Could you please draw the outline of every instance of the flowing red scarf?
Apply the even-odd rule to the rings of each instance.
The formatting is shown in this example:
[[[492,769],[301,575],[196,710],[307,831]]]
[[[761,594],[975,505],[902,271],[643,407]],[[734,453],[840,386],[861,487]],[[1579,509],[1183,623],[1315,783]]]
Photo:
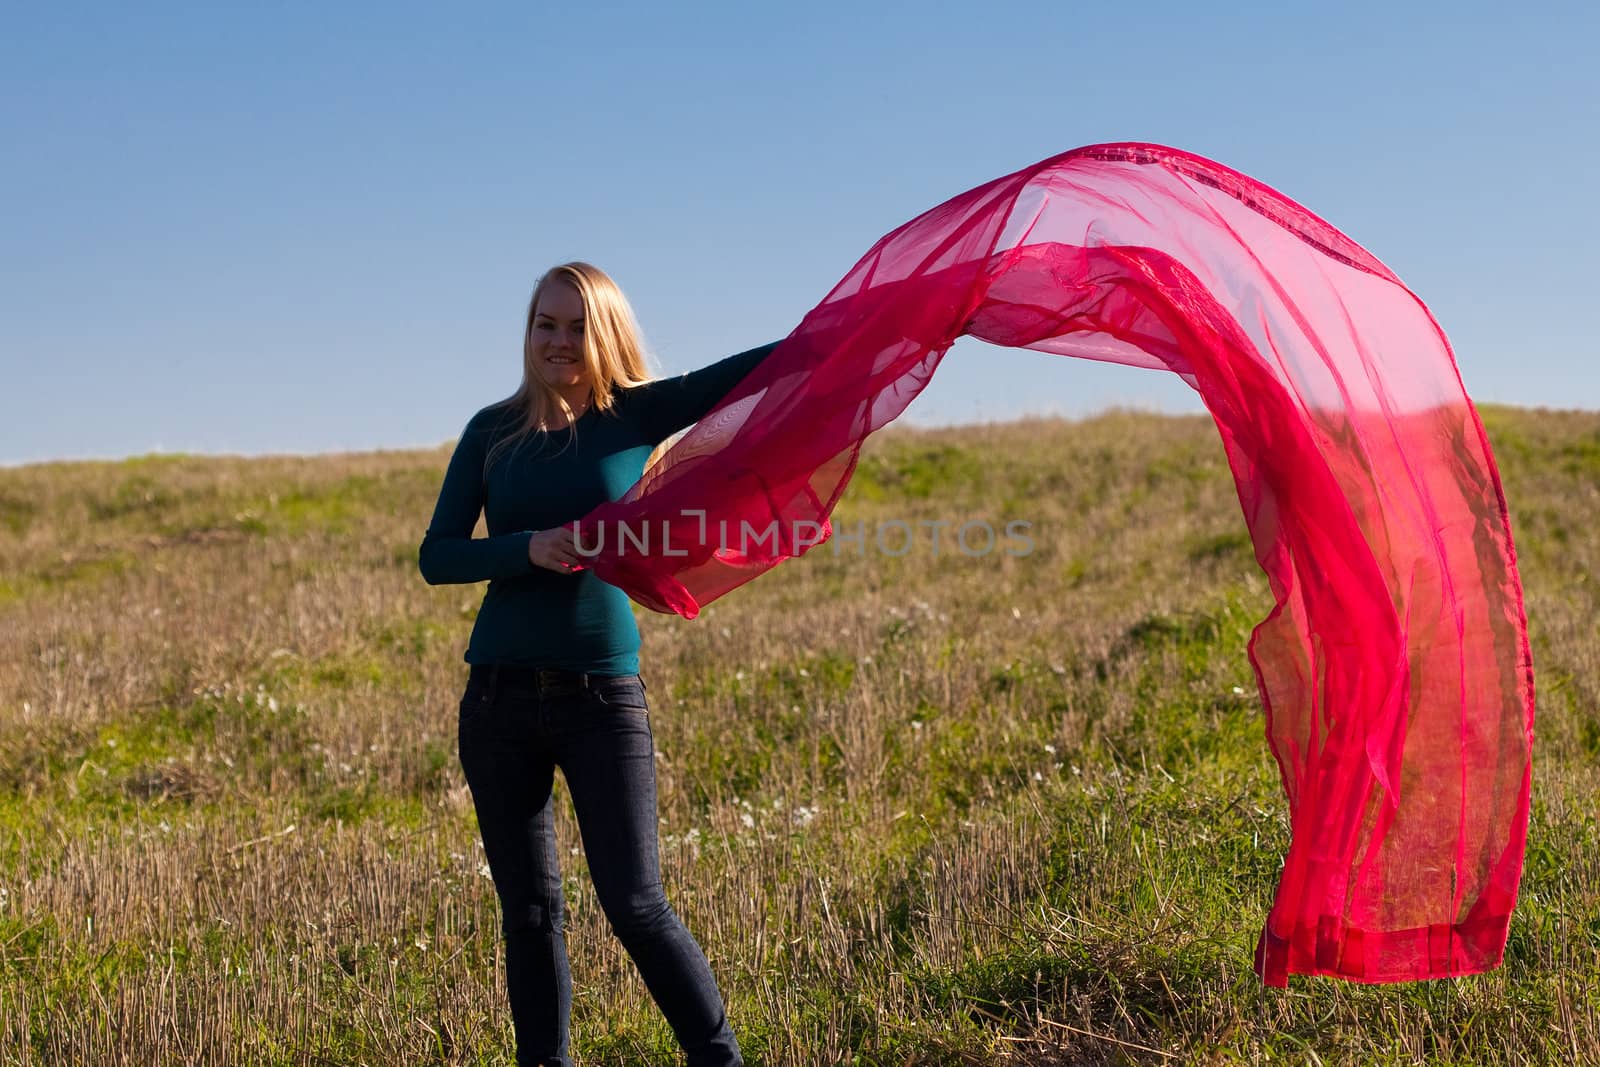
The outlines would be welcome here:
[[[879,240],[798,327],[625,495],[579,520],[583,545],[606,541],[593,569],[649,608],[693,618],[701,606],[830,536],[829,515],[847,486],[865,438],[905,410],[957,337],[1175,372],[1199,393],[1220,431],[1257,558],[1277,601],[1247,645],[1290,810],[1292,839],[1256,956],[1265,983],[1283,987],[1292,972],[1382,982],[1478,973],[1501,962],[1522,868],[1531,778],[1533,672],[1520,581],[1498,469],[1445,337],[1424,304],[1372,255],[1317,216],[1267,186],[1209,160],[1164,146],[1126,142],[1077,148],[974,188],[911,220]]]

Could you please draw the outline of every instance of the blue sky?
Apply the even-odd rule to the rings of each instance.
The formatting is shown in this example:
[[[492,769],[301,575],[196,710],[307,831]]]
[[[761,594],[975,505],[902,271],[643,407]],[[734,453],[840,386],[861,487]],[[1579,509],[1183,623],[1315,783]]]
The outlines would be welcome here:
[[[0,43],[0,198],[0,463],[176,451],[265,454],[428,446],[451,440],[473,411],[516,387],[525,299],[542,268],[575,257],[603,266],[629,293],[662,373],[677,373],[786,334],[881,234],[949,196],[1071,147],[1103,141],[1148,140],[1194,150],[1267,182],[1333,222],[1389,265],[1431,308],[1451,339],[1473,399],[1533,406],[1600,408],[1592,255],[1600,245],[1600,95],[1593,57],[1600,21],[1590,4],[1202,4],[1078,5],[1056,2],[985,7],[968,4],[531,4],[15,5]],[[1198,413],[1197,398],[1173,375],[960,342],[901,420],[926,426],[1049,412],[1077,417],[1115,403]]]

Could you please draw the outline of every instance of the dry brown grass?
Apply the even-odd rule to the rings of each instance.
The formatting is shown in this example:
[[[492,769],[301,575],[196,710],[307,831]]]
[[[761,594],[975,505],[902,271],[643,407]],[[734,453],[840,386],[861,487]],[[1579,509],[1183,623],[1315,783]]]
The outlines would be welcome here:
[[[707,951],[752,1065],[1206,1062],[1600,1062],[1600,857],[1595,569],[1600,498],[1600,415],[1486,409],[1523,563],[1541,699],[1535,809],[1523,895],[1502,969],[1462,981],[1368,988],[1321,980],[1263,991],[1249,966],[1285,842],[1284,810],[1242,644],[1271,601],[1251,554],[1221,450],[1208,420],[1130,414],[939,431],[892,428],[873,438],[835,524],[868,523],[865,556],[814,549],[687,621],[640,612],[658,759],[664,875],[672,903]],[[0,1063],[509,1063],[495,904],[453,747],[462,654],[482,587],[426,587],[414,559],[448,453],[443,451],[248,460],[173,457],[0,470]],[[672,1037],[598,908],[558,777],[575,994],[574,1049],[587,1064],[674,1063]],[[926,536],[902,559],[874,551],[869,530],[884,519],[1030,520],[1030,556],[931,554]]]

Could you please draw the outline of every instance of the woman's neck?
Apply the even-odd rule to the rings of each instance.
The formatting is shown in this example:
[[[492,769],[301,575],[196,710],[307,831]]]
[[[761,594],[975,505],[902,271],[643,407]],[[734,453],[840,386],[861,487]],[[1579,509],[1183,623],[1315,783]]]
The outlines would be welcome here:
[[[564,417],[558,412],[553,414],[545,429],[558,429],[563,428],[586,414],[592,401],[592,390],[586,388],[584,392],[575,397],[567,394],[562,394],[562,397],[572,409],[573,413],[570,421],[559,421]]]

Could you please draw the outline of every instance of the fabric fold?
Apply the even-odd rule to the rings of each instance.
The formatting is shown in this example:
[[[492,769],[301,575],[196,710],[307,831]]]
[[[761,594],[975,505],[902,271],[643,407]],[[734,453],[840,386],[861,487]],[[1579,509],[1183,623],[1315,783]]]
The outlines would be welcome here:
[[[947,348],[963,334],[1004,346],[1171,371],[1195,389],[1217,424],[1258,561],[1276,601],[1247,644],[1289,807],[1292,839],[1255,959],[1264,982],[1284,986],[1289,974],[1325,974],[1372,983],[1481,972],[1500,963],[1522,867],[1531,780],[1533,672],[1520,579],[1502,487],[1481,421],[1462,384],[1448,341],[1423,303],[1366,250],[1285,196],[1213,161],[1157,144],[1106,144],[1075,149],[974,188],[922,214],[881,238],[783,342],[623,496],[580,519],[585,544],[609,532],[593,569],[649,608],[693,618],[702,606],[831,536],[829,516],[848,484],[865,438],[898,416],[931,378]],[[644,552],[613,533],[620,525],[647,532]]]

